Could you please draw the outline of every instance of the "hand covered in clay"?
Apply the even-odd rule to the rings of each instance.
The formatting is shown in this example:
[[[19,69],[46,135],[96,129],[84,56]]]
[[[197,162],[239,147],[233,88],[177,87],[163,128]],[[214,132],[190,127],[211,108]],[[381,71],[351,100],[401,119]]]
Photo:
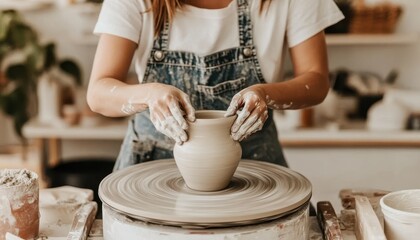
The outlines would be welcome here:
[[[232,126],[231,131],[232,138],[235,140],[241,141],[257,131],[261,130],[264,124],[268,117],[268,110],[267,104],[265,100],[266,99],[264,91],[256,85],[254,85],[241,91],[234,96],[226,113],[225,116],[226,117],[234,115],[239,111],[238,116]]]
[[[156,83],[149,95],[147,99],[147,104],[150,111],[150,119],[158,131],[175,140],[178,144],[182,144],[189,139],[186,132],[188,128],[188,124],[184,116],[185,114],[187,118],[191,122],[195,121],[195,111],[190,102],[188,95],[177,88],[173,86],[157,83]]]

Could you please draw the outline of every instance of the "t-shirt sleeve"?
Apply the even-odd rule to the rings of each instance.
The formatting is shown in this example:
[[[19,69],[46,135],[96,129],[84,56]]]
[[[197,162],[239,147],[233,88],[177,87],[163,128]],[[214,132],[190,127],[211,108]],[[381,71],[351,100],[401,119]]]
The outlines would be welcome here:
[[[115,35],[124,38],[128,39],[136,43],[140,42],[139,41],[142,27],[142,14],[145,10],[142,5],[140,0],[105,0],[102,5],[98,20],[94,29],[94,34],[98,35],[103,33]]]
[[[287,23],[287,40],[289,47],[293,47],[306,40],[323,30],[327,27],[336,23],[344,18],[342,13],[333,0],[290,0]]]

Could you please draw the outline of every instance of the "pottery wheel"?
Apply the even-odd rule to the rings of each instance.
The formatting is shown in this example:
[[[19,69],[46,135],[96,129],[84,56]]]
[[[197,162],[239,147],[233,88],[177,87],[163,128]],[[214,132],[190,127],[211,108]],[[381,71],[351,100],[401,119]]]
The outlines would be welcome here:
[[[202,192],[193,190],[187,187],[173,159],[165,159],[140,164],[112,173],[101,182],[99,189],[99,196],[104,203],[116,211],[138,220],[166,225],[197,227],[214,227],[252,224],[277,218],[293,212],[310,201],[311,194],[311,184],[305,177],[287,168],[265,162],[242,159],[228,187],[222,190],[213,192]]]

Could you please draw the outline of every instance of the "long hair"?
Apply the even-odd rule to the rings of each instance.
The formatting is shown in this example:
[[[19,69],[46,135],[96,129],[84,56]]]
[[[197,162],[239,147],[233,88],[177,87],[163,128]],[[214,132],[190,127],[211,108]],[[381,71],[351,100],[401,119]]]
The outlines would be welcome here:
[[[176,8],[182,6],[182,0],[151,0],[152,4],[152,9],[154,16],[154,35],[157,36],[163,28],[166,21],[172,22],[175,12]],[[260,10],[260,14],[261,13],[266,5],[268,5],[271,0],[261,0]]]

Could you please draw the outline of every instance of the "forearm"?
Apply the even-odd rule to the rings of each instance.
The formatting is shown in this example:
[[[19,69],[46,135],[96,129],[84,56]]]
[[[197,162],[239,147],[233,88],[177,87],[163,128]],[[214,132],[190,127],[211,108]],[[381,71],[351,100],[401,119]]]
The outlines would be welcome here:
[[[287,81],[275,83],[263,84],[257,86],[262,89],[265,95],[265,99],[268,106],[270,108],[278,110],[285,109],[300,109],[316,105],[322,102],[328,93],[329,85],[328,77],[324,74],[309,71]]]
[[[148,107],[146,103],[148,98],[148,92],[149,84],[142,84],[130,85],[116,79],[110,78],[104,78],[90,82],[87,95],[87,102],[92,111],[96,112],[109,117],[118,117],[131,115],[144,110]]]

